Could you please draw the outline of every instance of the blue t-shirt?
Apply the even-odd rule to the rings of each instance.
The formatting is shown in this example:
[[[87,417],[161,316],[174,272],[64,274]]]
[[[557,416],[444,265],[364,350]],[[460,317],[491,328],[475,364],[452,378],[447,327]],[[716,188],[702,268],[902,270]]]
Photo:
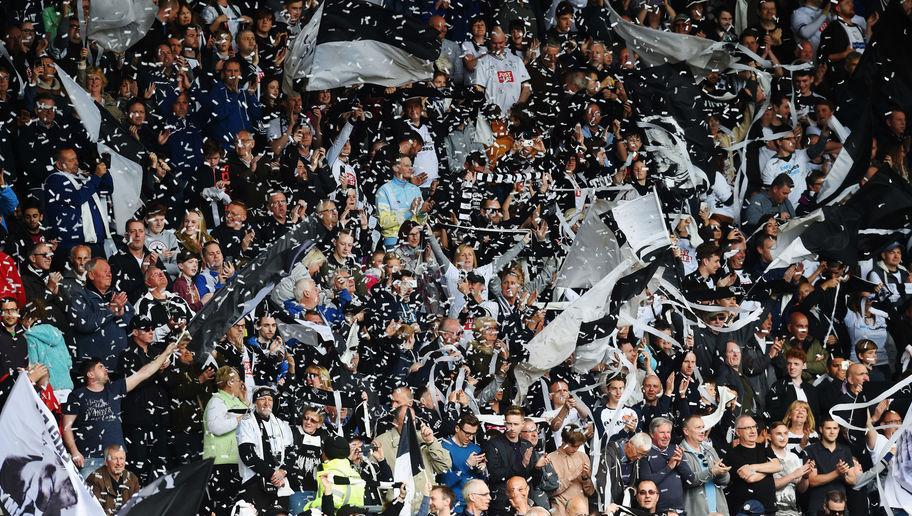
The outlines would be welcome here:
[[[73,426],[74,437],[77,447],[84,457],[102,457],[104,449],[108,446],[114,444],[124,445],[124,441],[121,423],[121,403],[126,394],[126,383],[123,378],[109,383],[101,392],[94,392],[85,387],[81,387],[73,391],[69,397],[63,413],[77,416]]]

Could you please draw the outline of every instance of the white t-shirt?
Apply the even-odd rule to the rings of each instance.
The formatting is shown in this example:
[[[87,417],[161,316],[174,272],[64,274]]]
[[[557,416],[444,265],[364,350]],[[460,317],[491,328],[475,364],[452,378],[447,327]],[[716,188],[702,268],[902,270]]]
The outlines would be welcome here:
[[[430,187],[432,181],[438,178],[438,169],[439,165],[433,139],[427,124],[423,124],[419,127],[415,127],[411,122],[407,122],[408,126],[419,134],[420,134],[424,141],[422,148],[415,156],[413,165],[414,173],[427,173],[427,178],[420,186],[425,188]]]
[[[613,425],[609,426],[610,419],[615,409],[607,407],[602,410],[600,415],[602,424],[605,431],[604,439],[608,440],[622,430],[626,424],[625,418],[637,421],[638,417],[637,413],[632,409],[628,407],[621,408],[619,415]]]
[[[770,185],[775,178],[782,173],[786,173],[793,180],[794,185],[788,198],[793,206],[797,206],[801,196],[806,189],[806,178],[808,174],[813,167],[805,149],[797,149],[787,160],[776,156],[772,157],[766,164],[761,175],[764,185]]]
[[[511,53],[506,53],[499,57],[488,54],[479,59],[474,80],[474,84],[484,87],[487,103],[495,104],[500,107],[502,115],[506,116],[509,110],[519,99],[523,82],[528,81],[530,77],[522,60]]]
[[[840,18],[837,18],[839,24],[845,32],[848,38],[851,47],[859,53],[864,53],[866,46],[864,30],[862,27],[864,27],[866,23],[864,19],[856,16],[853,20],[853,25],[849,25]],[[859,24],[859,19],[861,20]]]
[[[576,408],[571,408],[568,412],[567,416],[563,419],[561,426],[556,430],[551,432],[552,436],[557,447],[561,446],[562,442],[561,431],[562,433],[563,428],[569,424],[573,424],[581,427],[582,425],[580,415]],[[543,412],[541,417],[550,423],[551,420],[555,418],[562,408],[554,408],[553,410]]]

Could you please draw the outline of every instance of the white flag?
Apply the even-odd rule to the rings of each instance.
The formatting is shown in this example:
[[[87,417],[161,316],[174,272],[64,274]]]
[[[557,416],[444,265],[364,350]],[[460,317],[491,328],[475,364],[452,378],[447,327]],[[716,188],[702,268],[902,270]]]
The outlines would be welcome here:
[[[0,496],[0,502],[7,513],[13,516],[28,515],[58,514],[62,516],[105,516],[105,512],[85,486],[71,457],[66,450],[54,416],[39,398],[27,375],[22,372],[0,415]]]

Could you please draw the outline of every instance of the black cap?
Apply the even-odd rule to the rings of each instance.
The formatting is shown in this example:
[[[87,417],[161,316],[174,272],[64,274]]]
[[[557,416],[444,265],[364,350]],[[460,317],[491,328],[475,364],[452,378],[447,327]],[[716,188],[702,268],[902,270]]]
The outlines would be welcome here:
[[[128,328],[131,332],[138,329],[141,330],[151,330],[155,328],[155,324],[149,317],[144,315],[134,316],[129,323]]]
[[[469,272],[466,276],[467,281],[472,284],[485,284],[485,280],[483,276],[474,272]]]
[[[559,17],[568,14],[573,15],[575,11],[574,10],[573,4],[568,1],[564,0],[559,3],[556,8],[555,17]]]
[[[270,386],[259,386],[254,389],[252,398],[254,402],[255,401],[263,397],[267,396],[275,399],[276,392],[274,388]]]
[[[350,449],[348,441],[343,437],[336,435],[328,435],[323,438],[322,447],[324,452],[329,459],[341,459],[348,458],[350,454]]]

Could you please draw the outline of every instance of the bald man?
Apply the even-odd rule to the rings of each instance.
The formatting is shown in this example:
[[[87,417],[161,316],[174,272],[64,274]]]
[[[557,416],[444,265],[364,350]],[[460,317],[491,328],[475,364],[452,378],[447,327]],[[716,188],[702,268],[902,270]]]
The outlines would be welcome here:
[[[570,501],[566,508],[565,512],[568,516],[585,515],[589,514],[589,506],[587,498],[583,497],[577,497]]]
[[[527,515],[532,507],[532,503],[529,497],[529,486],[526,480],[522,477],[518,476],[514,476],[507,480],[506,485],[506,491],[509,503],[517,515]]]
[[[478,59],[475,72],[474,84],[478,90],[484,92],[487,103],[497,105],[500,109],[502,116],[506,116],[515,103],[525,103],[529,98],[531,94],[530,76],[521,58],[510,52],[505,51],[507,38],[505,33],[497,26],[490,33],[488,44],[488,53]]]
[[[805,353],[807,360],[807,366],[802,375],[804,381],[812,381],[819,375],[827,374],[827,361],[829,357],[829,353],[819,340],[810,335],[809,320],[805,315],[799,312],[793,312],[790,317],[787,328],[790,336],[786,342],[779,357],[784,367],[784,357],[792,349],[801,349]]]

